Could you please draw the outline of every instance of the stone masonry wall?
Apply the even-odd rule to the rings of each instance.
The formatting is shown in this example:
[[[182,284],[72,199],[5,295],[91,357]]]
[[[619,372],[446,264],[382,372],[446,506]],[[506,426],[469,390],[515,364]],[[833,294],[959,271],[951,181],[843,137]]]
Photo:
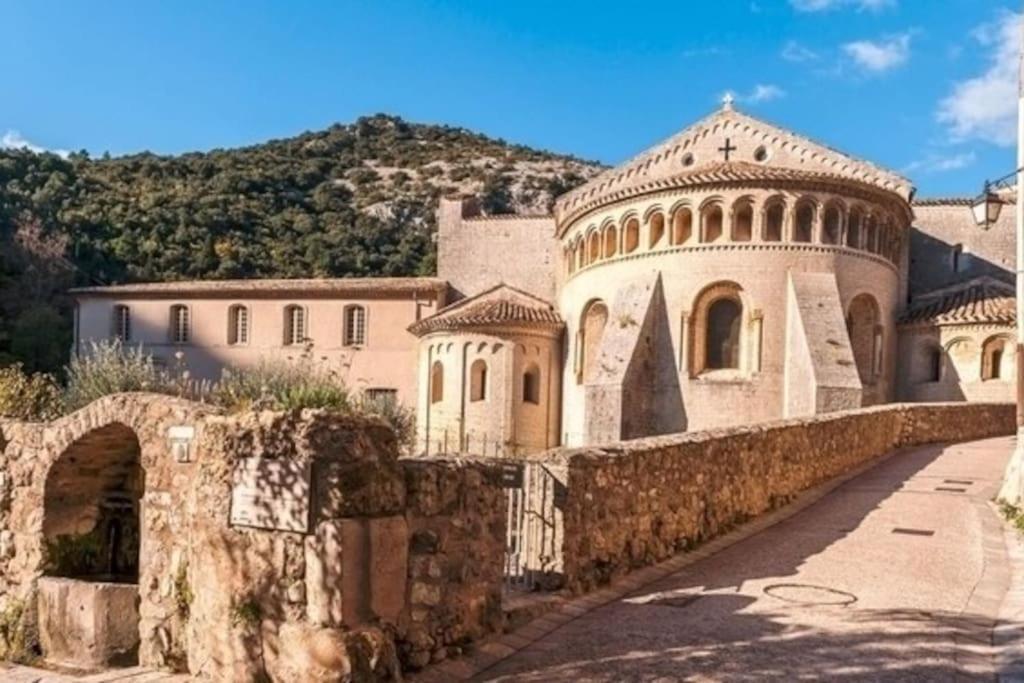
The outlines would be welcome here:
[[[933,442],[965,440],[1014,433],[1014,406],[1010,404],[960,404],[892,405],[751,426],[621,442],[601,447],[548,452],[541,458],[564,468],[568,493],[563,507],[564,523],[563,557],[566,585],[572,592],[586,592],[632,569],[658,562],[792,499],[797,493],[900,447]]]
[[[501,598],[505,547],[505,500],[500,474],[493,461],[445,458],[402,459],[406,483],[410,540],[409,553],[408,613],[400,625],[399,651],[403,661],[416,668],[459,653],[467,643],[501,628],[503,617]]]
[[[394,433],[381,422],[315,411],[221,415],[207,407],[163,396],[129,393],[105,398],[66,418],[48,424],[0,423],[0,614],[23,606],[29,628],[36,621],[36,581],[47,572],[47,551],[43,532],[48,516],[62,514],[59,494],[49,508],[44,502],[48,477],[57,462],[75,464],[62,475],[61,486],[72,490],[104,453],[93,437],[116,425],[125,440],[137,439],[145,478],[139,559],[140,662],[147,666],[189,672],[202,681],[398,680],[402,666],[415,668],[458,652],[468,642],[500,628],[505,519],[500,476],[493,461],[399,460]],[[310,526],[308,532],[231,525],[233,475],[240,461],[254,458],[267,462],[288,460],[310,471]],[[184,423],[196,429],[189,459],[180,462],[171,451],[167,429]],[[284,475],[267,483],[271,497],[300,484]],[[69,653],[89,647],[85,641],[67,644]],[[11,655],[3,650],[5,633],[0,633],[0,658]]]
[[[48,564],[45,528],[48,524],[45,504],[49,475],[59,461],[87,463],[95,453],[96,443],[90,443],[90,437],[118,424],[137,439],[140,463],[146,474],[140,519],[144,563],[139,566],[140,660],[152,666],[174,667],[183,649],[179,635],[180,623],[175,605],[173,582],[186,537],[186,518],[180,502],[191,487],[195,463],[177,463],[171,455],[166,433],[172,425],[192,424],[201,435],[201,421],[211,412],[208,407],[170,397],[141,394],[122,394],[101,399],[70,415],[50,423],[22,423],[0,420],[0,612],[25,609],[30,622],[34,619],[37,579],[45,573]],[[74,482],[59,481],[54,497],[59,501],[63,494],[74,494]],[[89,468],[82,466],[77,469],[85,476]]]

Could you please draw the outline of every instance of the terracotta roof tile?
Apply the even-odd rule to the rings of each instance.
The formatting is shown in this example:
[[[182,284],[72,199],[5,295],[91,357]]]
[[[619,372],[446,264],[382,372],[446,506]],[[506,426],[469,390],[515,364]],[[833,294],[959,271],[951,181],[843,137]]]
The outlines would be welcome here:
[[[417,335],[440,331],[493,326],[508,325],[553,328],[562,328],[563,321],[550,303],[517,289],[503,284],[446,307],[437,313],[410,326],[409,330]]]
[[[881,192],[882,190],[869,181],[831,172],[767,165],[743,161],[717,161],[656,179],[638,176],[632,181],[623,185],[565,209],[559,217],[559,224],[563,228],[579,215],[612,201],[670,188],[736,183],[783,183],[790,182],[839,184],[858,187],[865,191]]]
[[[420,292],[439,292],[448,289],[447,281],[437,278],[344,278],[288,279],[211,280],[170,282],[139,283],[71,289],[72,295],[127,296],[153,296],[162,297],[185,296],[242,296],[307,295],[318,296],[359,293],[394,294]]]
[[[899,319],[899,325],[931,324],[936,325],[975,324],[979,323],[1016,325],[1016,303],[1013,286],[989,277],[981,277],[917,297],[910,307]]]

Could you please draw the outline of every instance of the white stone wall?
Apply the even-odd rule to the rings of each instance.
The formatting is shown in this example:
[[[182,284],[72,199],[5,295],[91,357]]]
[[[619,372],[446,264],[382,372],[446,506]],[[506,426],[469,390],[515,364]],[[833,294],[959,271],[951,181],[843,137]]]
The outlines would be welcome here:
[[[530,334],[525,332],[441,332],[428,335],[421,340],[420,365],[421,389],[417,406],[417,442],[413,451],[428,453],[467,453],[486,456],[510,456],[539,451],[558,445],[559,376],[557,371],[559,348],[558,340],[549,335]],[[535,363],[540,371],[539,403],[535,405],[523,400],[523,373],[530,363]],[[485,361],[487,369],[486,391],[483,400],[472,400],[472,367],[477,360]],[[440,362],[443,369],[444,390],[440,401],[432,401],[430,375],[435,362]]]
[[[970,401],[975,402],[1014,401],[1016,396],[1015,331],[1012,327],[991,325],[953,325],[944,327],[919,326],[901,330],[900,347],[899,396],[901,400],[929,402],[946,401]],[[1002,338],[1006,341],[999,379],[983,379],[983,350],[986,340]],[[934,349],[942,351],[942,365],[939,381],[934,381],[931,353]]]
[[[865,390],[865,404],[893,400],[896,351],[895,316],[901,307],[899,266],[905,249],[907,226],[898,222],[903,219],[886,205],[873,203],[864,197],[845,197],[818,191],[781,193],[769,190],[707,188],[698,192],[668,192],[625,201],[591,212],[564,228],[562,281],[558,299],[559,310],[567,324],[567,361],[563,371],[563,441],[571,446],[586,443],[584,386],[578,383],[573,362],[581,315],[587,303],[598,298],[610,305],[626,286],[661,275],[687,430],[694,430],[775,419],[784,416],[784,394],[788,272],[833,274],[845,314],[851,299],[867,292],[878,302],[882,332],[882,376]],[[720,281],[738,284],[744,305],[745,355],[753,348],[754,318],[760,318],[760,353],[758,359],[747,358],[741,372],[699,374],[691,378],[687,370],[694,343],[692,331],[683,329],[702,289]],[[700,242],[698,213],[694,215],[693,234],[683,245],[669,244],[668,234],[651,248],[649,231],[653,214],[660,211],[666,216],[666,233],[672,233],[672,211],[688,205],[693,211],[708,201],[720,202],[727,209],[746,197],[754,201],[754,238],[738,243],[730,238],[731,215],[724,214],[724,235],[713,243]],[[845,207],[845,218],[853,206],[887,226],[891,249],[878,253],[862,241],[846,247],[845,228],[838,244],[823,244],[822,210],[817,211],[811,243],[793,242],[793,208],[800,200],[814,200],[820,208],[832,204]],[[622,229],[633,215],[642,219],[638,249],[624,255],[619,242],[615,254],[584,263],[579,258],[589,232],[615,228],[621,241]],[[783,242],[763,241],[761,209],[773,198],[785,199],[787,207]]]

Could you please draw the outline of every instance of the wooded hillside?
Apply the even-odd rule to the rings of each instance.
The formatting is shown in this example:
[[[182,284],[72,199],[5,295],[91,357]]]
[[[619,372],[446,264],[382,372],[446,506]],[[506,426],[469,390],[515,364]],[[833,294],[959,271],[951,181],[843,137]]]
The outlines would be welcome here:
[[[83,153],[64,158],[18,150],[0,150],[0,363],[18,361],[30,369],[54,370],[66,360],[69,338],[69,305],[62,293],[69,285],[205,278],[429,275],[434,271],[434,211],[438,197],[451,191],[478,194],[487,213],[545,213],[556,196],[578,185],[601,169],[598,165],[492,139],[458,128],[407,123],[396,117],[377,115],[346,125],[244,148],[169,156],[146,154],[93,160]]]

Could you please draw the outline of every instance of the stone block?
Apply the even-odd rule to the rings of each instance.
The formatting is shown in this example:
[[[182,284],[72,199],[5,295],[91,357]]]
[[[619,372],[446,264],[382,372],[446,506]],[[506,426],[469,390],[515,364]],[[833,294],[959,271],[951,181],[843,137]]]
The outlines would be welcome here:
[[[397,681],[401,679],[393,642],[382,632],[376,629],[353,631],[318,627],[297,623],[283,623],[276,629],[264,629],[264,656],[268,678],[275,683],[342,683],[350,681]]]
[[[86,670],[135,664],[138,656],[139,636],[138,587],[133,584],[119,584],[63,578],[43,577],[38,582],[39,635],[44,657],[51,665]]]
[[[305,543],[305,576],[308,619],[314,624],[337,627],[363,624],[378,618],[387,622],[396,622],[405,605],[405,588],[408,569],[408,531],[405,517],[388,517],[322,521]]]

